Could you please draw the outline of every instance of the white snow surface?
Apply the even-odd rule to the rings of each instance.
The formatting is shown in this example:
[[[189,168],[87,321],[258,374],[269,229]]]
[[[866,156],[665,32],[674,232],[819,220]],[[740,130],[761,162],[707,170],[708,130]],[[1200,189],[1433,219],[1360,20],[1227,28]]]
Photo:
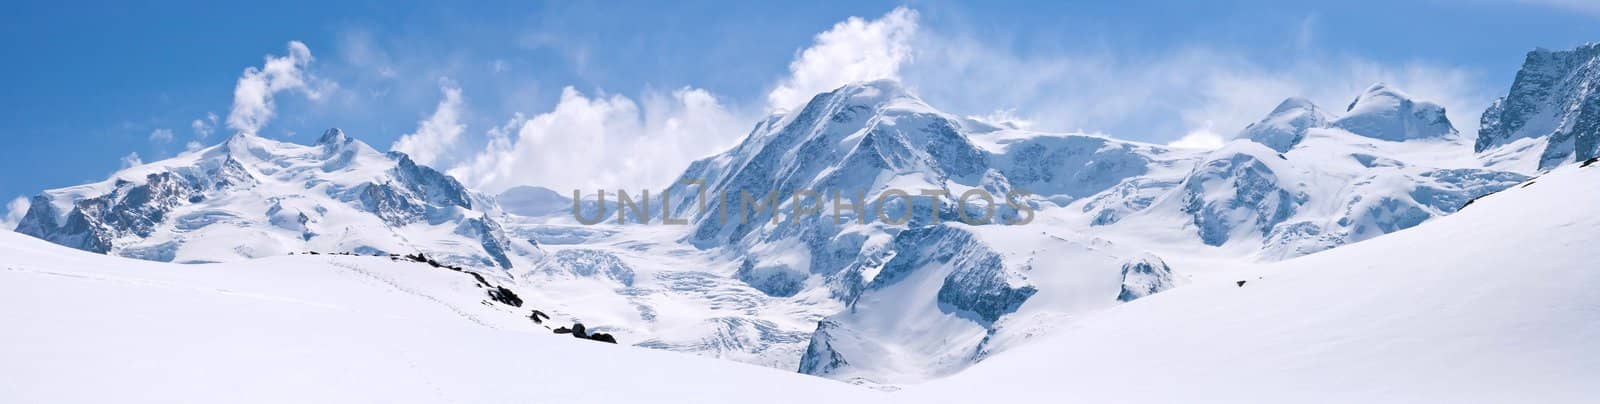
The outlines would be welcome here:
[[[553,333],[526,320],[526,311],[488,302],[469,275],[378,257],[325,256],[285,256],[216,264],[181,265],[104,256],[61,247],[8,231],[0,231],[0,256],[6,257],[0,276],[0,324],[0,402],[387,402],[649,402],[722,403],[831,401],[882,394],[828,380],[744,364],[647,349],[580,340]]]
[[[1553,272],[1508,280],[1488,268],[1443,274],[1440,265],[1543,264],[1506,256],[1539,251],[1553,264],[1571,265],[1596,228],[1579,216],[1593,203],[1594,168],[1561,170],[1522,188],[1532,170],[1504,171],[1511,163],[1488,167],[1443,119],[1442,109],[1380,84],[1361,96],[1338,121],[1355,116],[1369,126],[1339,125],[1308,101],[1291,99],[1260,123],[1264,136],[1243,136],[1218,150],[1200,153],[1082,134],[1055,134],[976,124],[938,112],[891,81],[852,85],[819,96],[805,109],[764,119],[739,147],[693,163],[683,176],[718,191],[780,192],[779,211],[794,209],[786,195],[796,189],[878,192],[887,188],[1033,192],[1034,223],[1022,226],[958,224],[945,212],[946,223],[897,225],[755,219],[752,227],[693,218],[691,192],[674,189],[673,217],[692,218],[689,226],[660,225],[661,197],[651,202],[652,225],[613,224],[615,204],[605,225],[578,225],[560,204],[572,202],[547,191],[505,195],[506,211],[431,170],[405,169],[400,155],[379,153],[334,131],[315,147],[247,138],[122,172],[102,183],[48,191],[36,199],[32,230],[54,226],[59,242],[108,247],[109,254],[196,265],[128,261],[68,251],[6,232],[5,245],[25,257],[6,264],[7,315],[43,332],[11,335],[22,357],[13,374],[41,374],[18,386],[49,386],[63,373],[37,372],[57,355],[79,369],[95,363],[47,340],[58,333],[83,346],[162,347],[107,367],[111,379],[136,378],[124,367],[195,344],[212,350],[170,361],[199,369],[234,369],[230,361],[324,364],[315,358],[383,357],[374,365],[345,363],[309,376],[359,378],[352,388],[383,386],[382,376],[408,369],[401,378],[413,400],[458,401],[541,401],[551,393],[541,380],[583,391],[616,388],[570,374],[613,382],[630,366],[650,367],[639,389],[582,396],[585,400],[705,402],[706,383],[771,384],[778,401],[884,401],[882,394],[835,383],[806,394],[819,379],[775,374],[795,371],[890,389],[909,386],[892,398],[916,402],[961,402],[1036,395],[1120,402],[1114,390],[1170,389],[1223,400],[1262,388],[1228,379],[1290,380],[1292,375],[1339,380],[1276,382],[1261,396],[1303,398],[1289,387],[1365,399],[1406,392],[1416,398],[1453,397],[1434,383],[1465,381],[1497,370],[1439,363],[1429,358],[1471,357],[1501,365],[1534,348],[1503,344],[1500,335],[1552,340],[1559,326],[1508,322],[1391,329],[1377,326],[1444,316],[1468,323],[1467,309],[1489,314],[1545,313],[1536,305],[1494,308],[1472,297],[1511,298],[1515,289],[1482,290],[1477,284],[1520,285],[1541,292]],[[97,244],[62,216],[85,199],[135,202],[141,180],[170,172],[201,184],[163,204],[121,204],[171,208],[145,235],[122,214],[116,238]],[[521,310],[492,302],[463,274],[380,258],[280,256],[300,250],[430,253],[512,288],[528,302]],[[621,348],[555,337],[524,318],[533,307],[552,314],[557,325],[578,321],[618,337]],[[241,353],[254,342],[198,342],[172,335],[262,334],[277,355]],[[1578,304],[1575,320],[1592,320],[1594,296],[1563,289],[1528,299]],[[1469,231],[1431,222],[1506,186],[1505,192],[1472,203],[1462,215],[1490,227]],[[1378,348],[1426,376],[1379,378]],[[769,370],[641,350],[639,346],[774,367]],[[1594,376],[1593,362],[1544,362],[1581,376]],[[365,396],[302,380],[309,390],[353,398]],[[1010,384],[1007,379],[1064,375],[1072,381]],[[1519,373],[1501,376],[1514,392],[1532,388]],[[1488,203],[1503,198],[1530,198],[1527,210]],[[1531,211],[1566,223],[1512,220]],[[265,379],[289,377],[290,371],[247,369]],[[1173,401],[1184,397],[1128,394],[1128,400]],[[124,318],[143,319],[183,333],[169,334]],[[1251,355],[1255,345],[1267,350],[1258,361],[1216,355]],[[224,313],[259,311],[261,324]],[[128,333],[137,344],[97,341]],[[79,322],[117,315],[105,328]],[[235,290],[271,302],[235,301]],[[209,186],[212,178],[237,179],[240,185]],[[318,315],[303,305],[350,313]],[[289,319],[300,317],[314,330],[298,330]],[[561,372],[517,373],[524,365]],[[179,294],[147,290],[150,284],[183,291]],[[1558,394],[1574,389],[1553,378]],[[1304,319],[1288,308],[1308,305]]]
[[[0,402],[286,402],[569,402],[960,402],[1037,400],[1103,402],[1239,401],[1584,402],[1600,393],[1600,344],[1600,296],[1592,288],[1600,279],[1586,248],[1599,242],[1600,168],[1570,165],[1514,188],[1476,200],[1462,212],[1351,246],[1276,263],[1235,263],[1197,275],[1193,284],[1059,322],[1062,328],[947,378],[886,393],[775,370],[551,335],[506,306],[485,303],[469,276],[377,257],[289,256],[216,264],[176,265],[91,254],[0,231],[0,253],[7,257],[0,281],[0,357]]]
[[[1193,402],[1200,401],[1309,402],[1591,402],[1600,392],[1600,344],[1600,294],[1593,288],[1600,280],[1590,248],[1600,241],[1600,219],[1592,211],[1600,202],[1600,168],[1568,165],[1528,183],[1476,201],[1460,213],[1368,241],[1301,258],[1263,265],[1234,264],[1189,285],[1086,316],[1053,336],[993,358],[949,378],[909,388],[902,392],[921,401],[959,402],[1026,391],[1016,397],[1052,397],[1089,402]]]

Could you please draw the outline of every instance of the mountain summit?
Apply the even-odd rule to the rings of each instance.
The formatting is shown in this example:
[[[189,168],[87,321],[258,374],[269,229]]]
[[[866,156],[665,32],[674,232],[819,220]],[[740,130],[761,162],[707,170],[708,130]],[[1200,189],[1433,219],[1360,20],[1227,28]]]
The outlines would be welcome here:
[[[1260,143],[1280,152],[1285,152],[1303,140],[1308,129],[1326,127],[1331,119],[1327,113],[1305,98],[1291,97],[1280,103],[1267,117],[1246,127],[1236,138],[1247,139]]]
[[[404,153],[382,153],[336,129],[328,129],[314,147],[282,142],[247,134],[236,134],[220,144],[168,159],[121,170],[102,182],[46,191],[32,198],[30,207],[16,229],[21,233],[82,250],[158,261],[189,262],[227,261],[308,251],[409,254],[419,251],[459,265],[510,268],[512,251],[534,248],[526,242],[508,240],[488,212],[495,209],[492,202],[471,192],[454,179],[431,168],[415,164]]]
[[[1416,100],[1405,92],[1383,83],[1374,83],[1353,100],[1342,114],[1335,116],[1304,98],[1292,97],[1285,100],[1263,119],[1246,127],[1236,138],[1255,141],[1281,153],[1288,151],[1303,140],[1310,129],[1338,128],[1359,136],[1388,141],[1403,141],[1419,139],[1454,139],[1460,134],[1447,118],[1445,108],[1432,102]]]
[[[1410,95],[1383,83],[1375,83],[1355,99],[1347,108],[1344,115],[1333,121],[1330,125],[1364,136],[1382,140],[1399,141],[1417,139],[1454,138],[1458,133],[1446,116],[1445,108],[1432,102],[1414,100]]]

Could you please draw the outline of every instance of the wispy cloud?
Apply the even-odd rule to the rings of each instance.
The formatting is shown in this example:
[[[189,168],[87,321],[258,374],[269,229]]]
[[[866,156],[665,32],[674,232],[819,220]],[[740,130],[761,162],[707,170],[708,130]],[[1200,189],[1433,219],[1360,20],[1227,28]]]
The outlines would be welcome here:
[[[1302,48],[1278,61],[1247,53],[1204,46],[1192,46],[1149,56],[1116,51],[1078,52],[1014,51],[1015,47],[985,41],[971,34],[940,32],[925,28],[915,41],[915,60],[900,69],[907,85],[935,106],[957,113],[976,113],[1005,107],[1042,130],[1102,132],[1115,137],[1162,142],[1204,131],[1227,138],[1267,113],[1284,98],[1302,95],[1335,112],[1368,85],[1384,80],[1421,98],[1446,105],[1451,120],[1467,134],[1476,134],[1476,112],[1486,107],[1492,96],[1474,80],[1477,73],[1465,69],[1422,62],[1387,64],[1334,52]],[[1314,24],[1301,24],[1295,35],[1311,39]],[[1299,42],[1309,46],[1315,43],[1308,39]]]
[[[419,122],[416,132],[402,136],[390,149],[405,153],[421,164],[431,165],[439,161],[441,157],[450,155],[466,128],[461,121],[463,107],[462,92],[459,86],[447,78],[440,78],[440,87],[443,97],[430,117]]]
[[[829,91],[852,82],[898,78],[901,65],[911,60],[912,50],[910,42],[918,30],[917,12],[900,6],[876,20],[869,21],[858,17],[851,17],[816,36],[809,47],[799,52],[789,66],[790,75],[778,83],[768,96],[769,109],[792,109],[804,103],[817,93]]]
[[[125,169],[141,165],[144,163],[137,152],[131,152],[120,159],[120,168]]]
[[[6,206],[6,210],[4,216],[0,218],[0,227],[9,230],[15,229],[25,215],[31,204],[27,198],[18,196],[12,199]]]
[[[1382,63],[1332,50],[1317,49],[1317,16],[1304,17],[1283,33],[1296,45],[1277,54],[1261,54],[1203,45],[1183,46],[1157,53],[1140,53],[1114,48],[1092,51],[1041,50],[993,40],[996,36],[923,25],[918,12],[901,6],[875,19],[850,17],[816,35],[788,64],[788,73],[775,81],[763,100],[731,105],[708,91],[687,86],[669,94],[649,93],[637,98],[565,89],[558,104],[548,111],[519,114],[504,126],[489,129],[488,146],[469,155],[440,157],[434,161],[462,161],[450,173],[491,193],[516,185],[539,185],[559,188],[659,187],[672,179],[690,160],[724,150],[743,136],[756,115],[738,111],[791,110],[815,96],[853,81],[896,78],[933,105],[948,112],[1048,131],[1085,131],[1188,148],[1213,148],[1268,112],[1284,98],[1301,95],[1335,112],[1369,84],[1382,81],[1448,107],[1449,117],[1465,134],[1475,135],[1477,116],[1493,95],[1479,86],[1475,71],[1424,62]],[[534,46],[561,46],[550,37],[523,38]],[[424,131],[419,128],[415,141],[403,139],[396,149],[414,149]]]
[[[157,128],[150,133],[148,137],[152,143],[169,143],[173,140],[175,136],[172,130],[164,128]]]
[[[190,125],[194,138],[203,139],[214,133],[219,118],[215,113],[207,112],[205,117],[191,121]]]
[[[1212,130],[1211,123],[1208,121],[1206,127],[1197,129],[1189,132],[1182,137],[1174,141],[1167,143],[1168,147],[1187,149],[1212,150],[1220,148],[1225,144],[1226,138]]]
[[[303,42],[292,41],[287,44],[287,56],[267,55],[261,67],[252,66],[245,69],[235,86],[233,104],[225,123],[232,129],[241,133],[257,134],[275,115],[276,106],[274,98],[279,92],[296,91],[311,99],[319,99],[324,91],[330,89],[331,83],[320,80],[308,73],[305,68],[314,60],[310,50]]]

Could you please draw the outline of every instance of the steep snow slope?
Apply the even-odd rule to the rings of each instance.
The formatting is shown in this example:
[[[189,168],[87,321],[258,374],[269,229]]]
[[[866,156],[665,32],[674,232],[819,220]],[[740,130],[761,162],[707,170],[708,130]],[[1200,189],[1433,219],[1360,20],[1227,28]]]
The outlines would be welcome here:
[[[466,266],[509,268],[518,252],[537,253],[525,240],[508,240],[493,217],[494,205],[440,172],[414,163],[402,153],[381,153],[333,128],[314,145],[304,146],[240,134],[218,145],[168,159],[119,171],[105,181],[44,192],[36,197],[17,228],[19,232],[78,249],[157,261],[184,262],[214,262],[280,255],[298,251],[400,253],[424,252],[447,262]]]
[[[826,380],[746,365],[557,336],[525,319],[526,311],[487,301],[473,279],[465,274],[376,257],[289,256],[215,264],[180,265],[104,256],[69,249],[0,230],[0,325],[0,402],[672,402],[877,402],[882,395]]]
[[[1481,127],[1475,147],[1493,167],[1526,172],[1548,170],[1566,162],[1581,161],[1600,155],[1600,43],[1592,43],[1567,51],[1554,51],[1539,49],[1529,52],[1507,95],[1498,99],[1481,117]]]
[[[1514,188],[1476,200],[1462,212],[1372,240],[1305,257],[1264,265],[1239,264],[1204,281],[1086,316],[1051,337],[995,357],[949,378],[909,388],[896,397],[923,402],[970,402],[1000,398],[1047,397],[1098,402],[1252,401],[1259,402],[1590,402],[1600,391],[1600,350],[1600,295],[1593,290],[1600,279],[1590,247],[1600,242],[1600,217],[1593,213],[1600,200],[1600,166],[1568,165]]]

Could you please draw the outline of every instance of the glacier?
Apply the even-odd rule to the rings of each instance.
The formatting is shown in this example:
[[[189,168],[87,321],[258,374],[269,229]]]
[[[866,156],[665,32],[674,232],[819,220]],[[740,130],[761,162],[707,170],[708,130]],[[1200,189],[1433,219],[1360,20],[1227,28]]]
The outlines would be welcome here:
[[[43,192],[35,197],[16,231],[71,248],[123,257],[188,264],[237,263],[302,251],[349,252],[372,255],[419,252],[495,279],[544,312],[622,337],[627,345],[727,359],[892,390],[958,374],[981,362],[1071,331],[1079,321],[1158,301],[1196,285],[1212,294],[1221,284],[1244,292],[1273,282],[1254,269],[1284,267],[1420,229],[1479,200],[1544,184],[1543,176],[1593,155],[1594,44],[1574,51],[1533,51],[1509,94],[1486,113],[1478,138],[1464,138],[1438,103],[1417,99],[1391,84],[1373,83],[1339,111],[1291,96],[1217,150],[1189,150],[1081,133],[1048,133],[956,116],[939,110],[893,79],[854,83],[815,96],[799,109],[774,113],[756,122],[742,141],[726,151],[692,162],[677,180],[652,195],[649,215],[622,212],[612,193],[606,202],[578,196],[575,206],[608,219],[585,225],[570,214],[575,202],[565,194],[529,185],[492,196],[476,193],[441,171],[416,163],[402,153],[377,151],[335,129],[308,146],[238,134],[219,145],[119,171],[105,181]],[[993,220],[969,225],[962,219],[986,213],[951,201],[974,189],[995,195]],[[780,196],[742,222],[740,194]],[[873,211],[916,212],[904,223],[882,220]],[[911,191],[912,199],[866,199],[891,189]],[[657,212],[689,220],[685,226],[664,225]],[[916,193],[924,189],[942,194],[939,204]],[[821,191],[814,199],[790,198],[804,190]],[[834,204],[831,191],[840,191],[847,203]]]

